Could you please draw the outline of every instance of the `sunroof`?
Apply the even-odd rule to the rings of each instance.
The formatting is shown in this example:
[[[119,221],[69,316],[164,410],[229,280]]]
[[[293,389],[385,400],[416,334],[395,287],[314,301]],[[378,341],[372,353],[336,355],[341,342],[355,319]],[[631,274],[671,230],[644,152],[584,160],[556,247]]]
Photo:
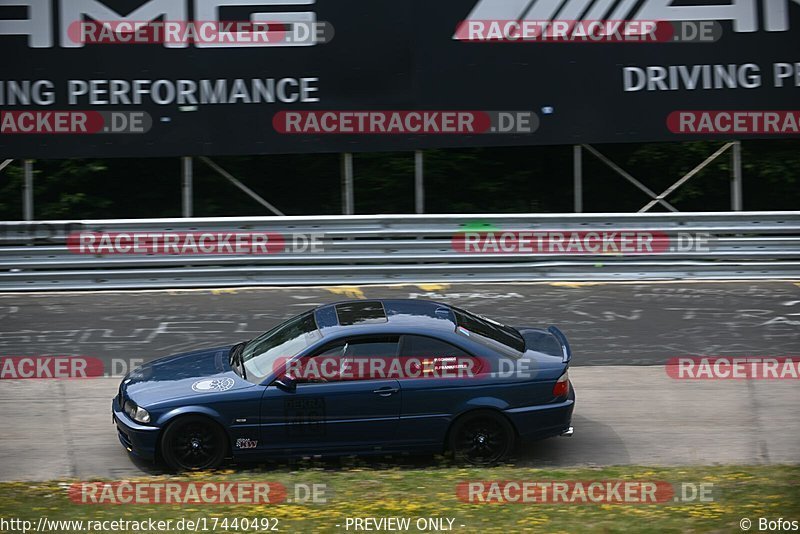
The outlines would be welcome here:
[[[335,307],[338,319],[340,325],[344,326],[369,323],[380,323],[387,322],[386,312],[381,302],[356,302],[336,305]]]

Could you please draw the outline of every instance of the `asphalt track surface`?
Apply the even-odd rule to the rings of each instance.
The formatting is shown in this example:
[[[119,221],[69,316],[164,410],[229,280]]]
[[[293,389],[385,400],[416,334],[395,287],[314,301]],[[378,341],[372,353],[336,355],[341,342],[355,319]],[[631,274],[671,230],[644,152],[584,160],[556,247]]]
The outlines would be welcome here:
[[[451,303],[514,325],[559,325],[569,337],[574,351],[572,378],[578,397],[574,419],[575,437],[546,440],[521,449],[513,461],[521,465],[562,466],[587,465],[674,465],[796,463],[800,458],[800,381],[682,381],[668,377],[663,364],[670,358],[683,355],[772,356],[800,356],[800,284],[793,282],[745,282],[737,283],[569,284],[499,284],[213,290],[196,291],[0,294],[0,355],[86,355],[104,360],[108,374],[121,374],[129,364],[191,349],[216,346],[253,337],[286,318],[316,305],[351,298],[426,298]],[[44,480],[56,478],[120,478],[159,472],[158,468],[132,461],[119,444],[110,417],[110,401],[120,379],[100,378],[91,380],[0,380],[0,480]],[[419,459],[422,466],[435,460]]]
[[[680,355],[800,355],[800,284],[791,282],[746,282],[738,283],[562,284],[480,284],[343,287],[131,292],[0,294],[0,355],[79,355],[101,358],[116,376],[130,360],[145,360],[199,348],[208,348],[250,339],[295,314],[321,304],[356,298],[425,298],[456,305],[515,326],[557,325],[567,334],[575,355],[572,365],[656,365]]]
[[[679,381],[667,376],[663,366],[608,366],[574,368],[570,374],[578,397],[573,419],[574,437],[548,439],[520,448],[512,462],[519,466],[640,465],[703,465],[724,464],[749,465],[796,463],[800,457],[800,418],[796,417],[800,394],[797,381]],[[118,385],[118,379],[105,378],[79,381],[28,381],[6,380],[0,382],[0,410],[4,430],[0,445],[0,480],[41,480],[72,478],[82,480],[123,479],[162,472],[154,465],[132,461],[118,441],[110,414],[110,403]],[[404,465],[423,467],[437,464],[433,457],[360,460],[367,466]],[[320,466],[335,469],[340,463],[329,461]],[[236,467],[274,469],[276,465]]]

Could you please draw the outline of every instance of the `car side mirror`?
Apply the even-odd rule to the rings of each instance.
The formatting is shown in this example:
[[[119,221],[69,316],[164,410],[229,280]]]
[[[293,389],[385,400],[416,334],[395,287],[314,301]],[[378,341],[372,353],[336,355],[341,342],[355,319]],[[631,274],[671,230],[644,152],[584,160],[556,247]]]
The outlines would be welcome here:
[[[297,383],[296,379],[286,373],[276,379],[273,383],[275,385],[280,389],[286,392],[291,393],[296,392],[297,387]]]

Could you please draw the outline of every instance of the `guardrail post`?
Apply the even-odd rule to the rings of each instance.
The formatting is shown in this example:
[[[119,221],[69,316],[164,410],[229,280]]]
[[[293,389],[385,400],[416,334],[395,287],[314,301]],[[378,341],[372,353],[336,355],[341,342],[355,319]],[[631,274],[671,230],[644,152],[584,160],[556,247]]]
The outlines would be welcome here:
[[[184,218],[190,218],[193,214],[193,161],[192,157],[181,157],[182,165],[182,213]]]
[[[732,148],[732,165],[731,188],[731,207],[732,211],[743,211],[742,180],[741,141],[735,141]]]
[[[425,209],[424,177],[424,158],[423,153],[420,149],[415,152],[415,213],[420,214],[425,214]]]
[[[354,215],[354,202],[353,179],[353,157],[352,153],[344,153],[342,156],[342,210],[344,215]]]
[[[24,160],[23,165],[24,174],[23,191],[23,213],[25,221],[32,221],[34,216],[33,180],[33,160]]]
[[[582,153],[582,149],[580,145],[575,145],[573,148],[574,184],[574,213],[583,213],[583,194]]]

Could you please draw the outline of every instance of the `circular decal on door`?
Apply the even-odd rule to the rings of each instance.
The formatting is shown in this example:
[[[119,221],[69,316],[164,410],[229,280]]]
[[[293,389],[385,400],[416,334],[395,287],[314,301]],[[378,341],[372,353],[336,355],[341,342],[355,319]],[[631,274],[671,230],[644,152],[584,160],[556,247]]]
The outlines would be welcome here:
[[[192,387],[193,390],[199,392],[226,391],[230,389],[235,385],[235,381],[231,378],[226,377],[224,378],[202,380],[194,383]]]

